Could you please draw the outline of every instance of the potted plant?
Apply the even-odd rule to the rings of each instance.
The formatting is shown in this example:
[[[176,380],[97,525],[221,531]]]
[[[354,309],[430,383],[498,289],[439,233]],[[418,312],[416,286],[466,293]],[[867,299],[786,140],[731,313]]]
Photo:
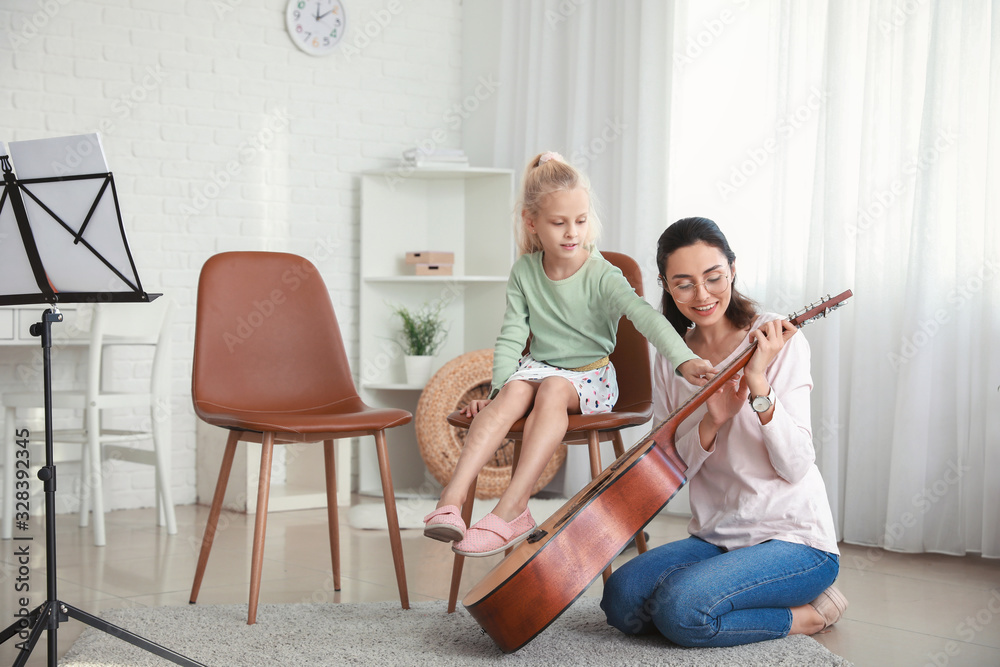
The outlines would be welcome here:
[[[403,348],[407,383],[413,385],[424,385],[430,379],[433,358],[440,348],[447,336],[446,324],[441,314],[444,307],[443,302],[436,305],[426,304],[418,310],[411,310],[401,305],[392,305],[393,314],[398,315],[402,321],[402,328],[400,336],[400,343]]]

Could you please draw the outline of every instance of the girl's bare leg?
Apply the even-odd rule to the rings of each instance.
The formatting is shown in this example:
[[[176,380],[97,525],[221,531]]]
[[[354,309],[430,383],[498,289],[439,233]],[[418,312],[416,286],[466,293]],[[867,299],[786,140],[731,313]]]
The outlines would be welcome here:
[[[554,453],[565,437],[569,413],[580,413],[579,396],[574,385],[563,377],[550,377],[541,382],[534,397],[534,405],[525,425],[523,444],[517,468],[507,489],[502,495],[493,513],[505,521],[511,521],[524,511],[533,488]]]
[[[450,480],[443,490],[437,508],[449,505],[461,506],[465,501],[469,488],[482,469],[499,448],[511,425],[523,416],[532,406],[539,384],[525,381],[514,381],[506,384],[494,399],[474,417],[458,462]]]

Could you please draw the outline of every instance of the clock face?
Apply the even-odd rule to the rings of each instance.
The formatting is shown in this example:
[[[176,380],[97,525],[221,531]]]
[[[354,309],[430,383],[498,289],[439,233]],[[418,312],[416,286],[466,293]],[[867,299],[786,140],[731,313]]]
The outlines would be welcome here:
[[[346,27],[346,16],[340,0],[289,0],[286,11],[286,26],[291,38],[300,49],[308,54],[317,56],[329,54],[341,40]]]

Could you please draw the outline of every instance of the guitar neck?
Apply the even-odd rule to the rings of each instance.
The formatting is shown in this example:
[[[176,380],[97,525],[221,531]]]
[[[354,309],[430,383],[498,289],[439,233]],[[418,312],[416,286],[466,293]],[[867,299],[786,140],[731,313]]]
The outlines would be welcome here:
[[[756,349],[756,339],[750,343],[714,377],[691,396],[660,425],[654,429],[652,437],[662,449],[666,443],[673,443],[675,430],[683,421],[689,417],[716,391],[746,366]],[[800,329],[807,324],[826,315],[842,305],[852,294],[851,290],[847,290],[835,297],[829,297],[809,306],[800,313],[789,316],[790,322]]]

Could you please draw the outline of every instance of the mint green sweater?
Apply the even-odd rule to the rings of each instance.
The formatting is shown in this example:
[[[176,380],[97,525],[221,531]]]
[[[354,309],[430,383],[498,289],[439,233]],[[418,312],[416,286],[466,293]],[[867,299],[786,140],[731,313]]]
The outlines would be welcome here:
[[[532,336],[530,352],[534,359],[562,368],[578,368],[608,356],[615,347],[619,319],[624,316],[677,368],[682,362],[698,358],[686,345],[663,315],[637,294],[619,269],[595,252],[575,274],[566,279],[555,281],[547,277],[542,266],[542,251],[523,255],[514,263],[507,285],[505,317],[495,346],[491,397],[495,395],[516,369],[530,332]]]

